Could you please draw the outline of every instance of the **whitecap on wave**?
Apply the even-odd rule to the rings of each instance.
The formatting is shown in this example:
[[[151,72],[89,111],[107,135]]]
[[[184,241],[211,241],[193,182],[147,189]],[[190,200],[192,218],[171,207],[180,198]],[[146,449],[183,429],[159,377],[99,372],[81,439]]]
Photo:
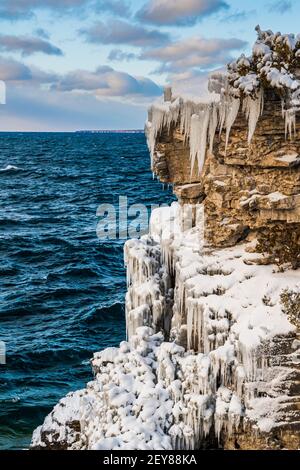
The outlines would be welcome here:
[[[8,165],[4,168],[1,168],[0,171],[3,172],[16,170],[20,170],[22,169],[18,167],[13,165]]]

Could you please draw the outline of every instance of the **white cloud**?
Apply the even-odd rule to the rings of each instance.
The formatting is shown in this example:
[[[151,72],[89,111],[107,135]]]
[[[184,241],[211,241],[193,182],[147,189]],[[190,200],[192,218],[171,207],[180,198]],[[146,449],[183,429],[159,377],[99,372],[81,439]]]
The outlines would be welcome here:
[[[144,51],[141,55],[141,59],[160,61],[159,71],[177,71],[181,72],[188,68],[195,68],[210,69],[222,65],[231,60],[231,52],[235,50],[239,50],[245,47],[247,43],[239,39],[234,38],[226,39],[216,38],[212,39],[208,39],[197,37],[193,37],[172,43],[164,47]]]
[[[0,0],[0,19],[13,20],[20,20],[32,17],[37,10],[47,10],[60,13],[80,15],[87,11],[97,12],[97,13],[105,11],[115,16],[130,16],[130,10],[129,3],[125,0],[42,0]]]
[[[0,51],[11,52],[18,51],[24,56],[31,55],[37,52],[41,52],[50,55],[54,55],[59,56],[63,55],[62,50],[55,46],[51,43],[43,39],[29,36],[0,35]]]
[[[162,89],[153,81],[144,77],[136,77],[106,66],[99,67],[93,72],[85,70],[76,70],[64,75],[43,71],[36,67],[29,67],[13,59],[5,59],[0,57],[0,80],[6,81],[7,95],[7,105],[1,108],[0,119],[1,130],[25,130],[29,131],[90,129],[109,128],[141,128],[146,116],[146,109],[155,97],[162,94]]]
[[[144,101],[160,95],[162,91],[161,87],[152,80],[146,77],[134,76],[127,73],[116,70],[108,66],[100,66],[94,71],[80,69],[72,71],[63,75],[52,72],[45,71],[33,66],[29,67],[22,63],[13,59],[0,57],[0,80],[16,83],[23,87],[33,87],[37,89],[44,85],[54,91],[65,92],[79,92],[96,96],[110,98],[121,97],[124,101],[129,100]]]
[[[97,96],[114,97],[118,96],[124,99],[137,96],[146,97],[153,97],[161,94],[161,88],[154,82],[150,79],[143,77],[135,77],[124,72],[117,71],[110,67],[106,66],[101,66],[93,72],[82,70],[76,70],[67,74],[55,83],[52,87],[53,89],[61,91],[75,91],[92,92]]]
[[[0,57],[0,80],[5,81],[27,81],[32,79],[32,73],[29,67],[25,65],[20,62],[10,58],[6,58]]]
[[[168,75],[168,81],[171,85],[174,93],[175,94],[190,96],[204,97],[209,95],[208,88],[208,82],[209,72],[205,72],[193,70],[189,70],[181,73],[172,73]]]
[[[120,49],[112,49],[109,54],[108,56],[108,60],[113,61],[119,61],[117,62],[126,61],[130,61],[134,59],[137,59],[138,57],[136,54],[128,52],[125,52]]]
[[[228,9],[228,4],[223,0],[149,0],[136,14],[137,18],[150,23],[160,25],[192,25],[201,20],[205,17],[218,11],[221,9]]]
[[[268,8],[269,12],[273,12],[281,14],[283,14],[291,10],[292,8],[292,1],[290,0],[278,0],[268,4]]]
[[[88,42],[102,44],[115,44],[130,45],[138,47],[154,47],[165,43],[170,40],[169,34],[160,31],[156,29],[149,29],[139,25],[130,23],[126,21],[114,19],[109,21],[106,23],[100,21],[96,23],[91,27],[87,29],[82,29],[81,32],[85,37]]]

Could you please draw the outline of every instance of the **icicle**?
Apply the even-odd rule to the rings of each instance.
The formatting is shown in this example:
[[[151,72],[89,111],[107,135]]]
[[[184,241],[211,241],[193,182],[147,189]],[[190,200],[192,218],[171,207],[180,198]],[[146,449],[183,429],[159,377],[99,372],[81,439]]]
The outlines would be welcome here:
[[[223,99],[223,101],[221,101],[218,107],[219,115],[219,136],[220,136],[224,127],[226,116],[226,112],[227,106],[226,108],[226,103]]]
[[[292,138],[296,136],[296,114],[294,110],[293,109],[289,109],[284,111],[285,125],[285,140],[289,134],[290,141]]]
[[[178,97],[174,102],[155,105],[151,106],[148,111],[149,117],[147,122],[145,128],[146,135],[151,158],[151,168],[153,168],[153,160],[156,140],[161,131],[166,127],[168,132],[170,132],[171,126],[178,122],[181,106],[181,101]]]
[[[232,391],[227,388],[223,386],[220,386],[217,392],[217,396],[216,401],[214,417],[215,421],[215,433],[217,437],[218,441],[220,441],[221,434],[222,430],[226,431],[228,427],[228,414],[231,402],[232,396]],[[233,405],[235,404],[233,401]]]
[[[176,291],[176,304],[178,307],[179,314],[182,316],[183,312],[184,314],[185,300],[185,284],[184,282],[180,282],[177,290]]]
[[[166,267],[168,273],[172,275],[174,275],[174,271],[175,265],[174,267],[173,249],[172,245],[173,239],[171,238],[162,238],[161,243],[162,259],[163,263]]]
[[[238,396],[233,393],[230,402],[228,410],[228,435],[230,438],[233,433],[233,430],[237,432],[239,427],[242,415],[242,405],[240,400]]]
[[[209,431],[212,423],[212,412],[209,412],[210,406],[210,398],[208,395],[194,394],[187,394],[185,397],[186,401],[186,405],[187,413],[183,416],[184,422],[187,426],[193,430],[194,448],[199,448],[202,440]]]
[[[248,347],[243,344],[239,344],[239,353],[241,361],[243,365],[245,376],[245,381],[256,382],[264,380],[265,371],[268,366],[268,361],[264,354],[256,347]]]
[[[285,138],[287,141],[288,135],[290,139],[291,140],[296,137],[296,114],[297,108],[289,107],[286,110],[287,104],[286,102],[283,98],[281,101],[282,113],[282,117],[285,121]]]
[[[203,310],[201,305],[199,305],[198,299],[189,299],[187,315],[187,343],[188,349],[194,349],[196,352],[201,350],[202,337],[203,323]]]
[[[218,116],[216,104],[212,103],[211,108],[209,124],[209,149],[211,154],[213,150],[214,139],[218,123]]]
[[[201,125],[200,116],[194,114],[191,119],[190,143],[190,147],[191,169],[191,176],[193,171],[193,170],[196,158],[199,150],[200,144],[200,133]]]
[[[246,374],[243,366],[240,365],[236,368],[235,373],[235,388],[237,392],[238,397],[242,398],[243,394],[243,388],[245,380]]]
[[[152,123],[148,121],[145,126],[145,134],[147,139],[147,143],[150,155],[151,163],[151,168],[153,171],[153,161],[155,144],[155,140],[154,131],[152,125]],[[154,178],[154,172],[152,172],[153,176],[153,180]]]
[[[228,144],[230,133],[232,126],[234,123],[238,114],[240,106],[240,99],[233,99],[229,102],[228,106],[225,123],[226,127],[226,133],[225,152],[226,152]]]
[[[217,338],[221,337],[220,344],[223,345],[226,338],[226,334],[218,333],[214,334],[215,329],[214,324],[215,326],[214,320],[209,319],[209,314],[210,314],[208,306],[199,299],[189,298],[187,306],[187,339],[188,349],[192,349],[196,351],[200,351],[207,354],[216,347]]]
[[[184,103],[181,110],[180,129],[181,134],[184,134],[185,138],[185,142],[187,140],[190,134],[191,120],[192,114],[194,114],[194,106],[192,102],[189,101]]]
[[[161,269],[161,250],[157,245],[153,245],[141,240],[133,240],[128,241],[124,246],[125,261],[127,268],[127,278],[128,288],[126,296],[126,319],[127,333],[129,338],[134,334],[136,329],[141,326],[151,326],[156,331],[161,328],[169,328],[164,331],[169,331],[170,318],[169,317],[171,313],[168,308],[165,293],[162,286],[170,285],[170,283],[166,269]]]
[[[128,313],[126,316],[126,325],[127,339],[134,335],[138,327],[151,325],[152,320],[151,319],[151,314],[149,306],[145,304],[130,311]]]
[[[203,110],[199,111],[199,115],[193,115],[191,119],[190,145],[191,169],[191,175],[192,175],[196,158],[198,163],[198,174],[200,175],[202,171],[204,164],[207,145],[207,138],[208,128],[210,113],[210,109],[209,105],[206,105]]]
[[[243,111],[245,114],[248,121],[248,144],[250,144],[254,134],[259,117],[263,114],[264,100],[264,92],[262,88],[258,93],[256,99],[252,99],[251,96],[246,97],[243,102]]]
[[[260,96],[261,102],[261,110],[260,114],[262,117],[263,113],[265,104],[264,89],[262,87],[260,91],[261,97]]]
[[[285,116],[285,102],[283,98],[281,100],[281,105],[282,117],[284,120]]]

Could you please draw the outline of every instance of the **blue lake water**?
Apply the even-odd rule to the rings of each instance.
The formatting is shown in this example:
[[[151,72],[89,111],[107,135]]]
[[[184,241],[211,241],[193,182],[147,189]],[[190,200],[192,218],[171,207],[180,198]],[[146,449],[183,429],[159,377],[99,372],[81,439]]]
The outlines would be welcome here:
[[[169,203],[174,199],[170,190],[163,191],[162,185],[153,179],[149,167],[149,157],[144,134],[103,134],[41,133],[32,134],[0,133],[0,340],[7,344],[7,364],[0,366],[0,449],[18,449],[28,447],[33,429],[40,424],[56,402],[68,392],[83,387],[92,377],[89,361],[93,352],[119,343],[125,337],[124,300],[126,285],[123,261],[123,240],[100,241],[96,234],[97,219],[96,212],[99,205],[105,203],[117,205],[119,196],[128,196],[129,204],[142,203],[149,207],[153,204]]]

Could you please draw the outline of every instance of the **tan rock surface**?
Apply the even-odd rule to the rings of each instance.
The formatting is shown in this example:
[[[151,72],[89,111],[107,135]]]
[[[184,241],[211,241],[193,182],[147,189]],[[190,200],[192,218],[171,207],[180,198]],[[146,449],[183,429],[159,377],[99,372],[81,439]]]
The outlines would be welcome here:
[[[252,141],[249,146],[247,141],[248,125],[241,109],[236,120],[232,127],[227,149],[225,152],[225,130],[215,140],[212,154],[207,151],[205,166],[200,176],[196,164],[191,175],[189,142],[180,132],[178,126],[173,126],[169,133],[165,128],[157,139],[154,155],[153,170],[162,182],[174,184],[174,191],[181,203],[200,203],[204,200],[206,218],[205,235],[207,243],[213,246],[229,246],[246,237],[252,232],[266,228],[276,230],[277,223],[295,224],[300,222],[300,120],[296,126],[296,133],[293,139],[286,138],[280,98],[271,91],[266,91],[264,112],[259,121]]]

